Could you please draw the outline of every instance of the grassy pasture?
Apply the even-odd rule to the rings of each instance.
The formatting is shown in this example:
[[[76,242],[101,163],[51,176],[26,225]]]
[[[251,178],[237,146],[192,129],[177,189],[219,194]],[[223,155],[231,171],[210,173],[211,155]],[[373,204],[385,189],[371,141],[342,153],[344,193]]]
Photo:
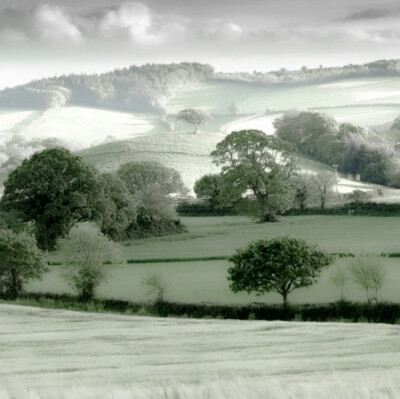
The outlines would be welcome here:
[[[400,380],[399,326],[338,323],[311,323],[177,319],[164,319],[106,314],[95,314],[7,305],[1,304],[0,309],[1,324],[0,369],[0,399],[21,398],[80,398],[84,399],[101,398],[218,399],[290,399],[320,398],[335,399],[386,399],[398,397]]]
[[[251,241],[283,234],[305,239],[309,242],[317,244],[329,252],[351,252],[362,250],[377,252],[399,252],[399,218],[328,216],[297,216],[283,218],[281,222],[270,224],[259,224],[245,217],[204,217],[182,218],[190,232],[170,236],[132,241],[124,244],[125,259],[180,258],[214,256],[228,256],[234,253],[237,248],[243,248]],[[248,303],[253,301],[271,303],[281,303],[280,295],[271,293],[261,297],[245,293],[233,294],[226,279],[229,262],[224,260],[207,261],[111,265],[113,275],[108,283],[101,286],[98,293],[100,296],[139,301],[152,298],[146,295],[148,288],[141,282],[156,275],[165,286],[165,299],[187,302]],[[346,259],[338,259],[332,268],[324,271],[319,282],[311,287],[294,291],[289,298],[292,302],[303,303],[318,303],[339,300],[339,293],[332,283],[331,278],[335,268],[341,265],[346,265]],[[400,298],[398,290],[400,283],[400,258],[393,258],[385,261],[387,280],[381,292],[381,299],[398,302]],[[60,276],[61,266],[54,266],[41,282],[32,282],[27,286],[28,291],[51,292],[71,292]],[[365,301],[365,293],[353,283],[349,282],[346,297],[351,300]],[[62,261],[62,253],[53,255],[54,260]]]
[[[377,252],[400,252],[400,219],[395,217],[327,216],[316,215],[318,216],[294,216],[282,217],[280,222],[260,224],[249,218],[240,216],[208,217],[182,217],[182,222],[188,227],[188,233],[140,240],[134,240],[125,244],[125,255],[127,259],[165,258],[215,256],[229,256],[238,248],[245,247],[249,242],[263,238],[271,238],[278,235],[289,235],[298,238],[302,238],[311,243],[317,244],[329,252],[350,252],[362,249]]]
[[[210,302],[219,303],[244,304],[252,302],[275,303],[282,303],[282,298],[278,294],[270,293],[258,297],[254,294],[240,293],[235,294],[230,291],[227,279],[227,268],[232,265],[227,261],[197,261],[199,262],[154,263],[111,265],[112,276],[107,283],[102,285],[98,291],[98,297],[113,298],[135,301],[154,300],[156,294],[148,295],[149,288],[142,283],[151,277],[156,276],[165,288],[165,300],[193,303]],[[332,267],[323,272],[318,283],[310,287],[296,290],[288,296],[291,303],[323,303],[336,301],[340,299],[340,293],[331,280],[334,269],[341,265],[346,266],[346,259],[338,259]],[[396,302],[400,302],[400,294],[398,288],[400,284],[400,259],[387,259],[385,263],[387,278],[383,287],[379,294],[379,299]],[[50,272],[46,274],[42,281],[30,283],[27,287],[27,291],[59,293],[63,292],[74,293],[61,278],[62,267],[53,265]],[[357,301],[366,301],[366,294],[361,288],[351,281],[348,282],[345,295],[346,299]]]

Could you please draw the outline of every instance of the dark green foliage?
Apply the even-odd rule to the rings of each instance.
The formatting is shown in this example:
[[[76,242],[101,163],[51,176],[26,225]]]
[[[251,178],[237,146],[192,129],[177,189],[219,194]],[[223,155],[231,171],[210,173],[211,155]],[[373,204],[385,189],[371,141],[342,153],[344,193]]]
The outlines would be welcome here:
[[[258,295],[273,291],[282,295],[284,304],[287,305],[287,295],[295,289],[309,286],[316,282],[322,270],[330,265],[333,261],[333,257],[325,252],[319,250],[314,246],[308,245],[304,240],[291,238],[285,236],[274,238],[270,240],[262,240],[251,243],[245,250],[237,250],[236,254],[227,259],[235,265],[228,269],[228,278],[231,282],[230,287],[233,292],[245,291],[249,293],[254,292]]]
[[[375,304],[358,303],[342,301],[326,304],[304,304],[300,305],[294,304],[285,307],[260,303],[254,303],[246,305],[225,305],[209,303],[198,304],[163,301],[156,301],[152,304],[146,303],[136,303],[124,300],[110,299],[94,299],[86,303],[79,301],[77,297],[66,294],[34,293],[20,294],[21,301],[25,300],[26,304],[48,308],[64,309],[93,312],[109,312],[134,314],[145,309],[148,314],[165,317],[177,317],[182,316],[192,318],[210,317],[215,318],[247,320],[251,319],[260,320],[282,320],[289,321],[296,320],[326,322],[342,321],[397,324],[400,319],[400,304],[382,302]]]
[[[340,124],[327,115],[322,113],[305,111],[299,113],[289,112],[274,121],[274,126],[278,137],[294,144],[300,153],[330,166],[337,165],[339,171],[346,174],[361,175],[361,179],[371,183],[395,186],[396,176],[400,172],[392,170],[388,161],[398,156],[391,142],[384,140],[380,137],[369,135],[360,127],[347,123]]]
[[[195,182],[194,189],[195,195],[196,193],[197,198],[204,199],[212,207],[217,208],[221,206],[221,200],[220,198],[222,189],[221,184],[222,186],[221,176],[218,174],[209,174],[203,176]]]
[[[126,187],[137,203],[136,218],[125,230],[127,238],[140,238],[181,232],[184,231],[184,227],[176,216],[171,196],[177,194],[181,196],[186,195],[187,191],[178,172],[173,169],[165,167],[157,162],[132,162],[121,165],[116,174],[125,183]]]
[[[0,210],[0,229],[7,229],[11,230],[15,232],[19,232],[27,230],[31,230],[33,228],[26,222],[24,222],[24,215],[14,210],[8,211],[8,212]]]
[[[43,274],[48,270],[44,258],[43,254],[37,247],[35,238],[24,231],[16,233],[10,230],[1,229],[0,232],[0,292],[4,292],[6,297],[14,298],[18,297],[22,290],[24,284],[33,279],[40,279]]]
[[[205,202],[195,203],[191,203],[187,201],[182,201],[177,205],[176,209],[177,213],[181,216],[219,216],[236,215],[237,213],[234,207],[225,206],[215,207],[210,204]]]
[[[185,258],[164,258],[142,259],[128,259],[127,262],[128,264],[145,263],[167,263],[186,262],[191,261],[189,262],[198,261],[210,261],[221,260],[225,260],[229,257],[223,256],[214,256],[212,257],[207,257]]]
[[[6,211],[14,211],[22,215],[24,221],[34,221],[38,246],[42,249],[53,249],[57,238],[67,235],[73,225],[82,220],[88,219],[93,215],[98,194],[98,184],[94,170],[83,162],[81,158],[73,155],[68,150],[61,148],[49,149],[33,154],[30,159],[25,159],[19,167],[10,173],[4,184],[5,190],[0,204],[2,209]]]
[[[99,178],[100,193],[96,208],[96,220],[100,227],[102,233],[115,241],[120,241],[128,238],[127,230],[130,225],[135,222],[137,215],[136,206],[136,202],[133,196],[128,190],[122,180],[116,176],[109,174],[101,174]]]
[[[389,170],[389,166],[387,160],[382,160],[376,163],[370,163],[366,165],[361,174],[361,180],[375,184],[384,185],[388,185],[389,181],[388,174]]]
[[[242,130],[233,132],[217,144],[216,148],[211,154],[215,164],[222,166],[221,178],[222,186],[222,198],[229,199],[230,204],[236,204],[244,197],[247,191],[251,191],[258,204],[257,216],[260,222],[276,221],[278,215],[290,208],[293,202],[293,189],[288,180],[296,174],[297,168],[294,157],[294,149],[292,145],[273,136],[269,136],[259,130]]]
[[[353,202],[339,206],[327,208],[323,210],[319,208],[307,208],[302,211],[298,209],[292,209],[286,212],[285,215],[293,215],[291,216],[300,215],[348,215],[350,211],[354,211],[354,216],[388,216],[386,217],[400,216],[400,204],[393,203],[389,204],[385,203],[365,202]]]
[[[136,221],[128,226],[126,233],[127,238],[145,238],[155,236],[159,236],[184,232],[187,230],[178,218],[172,217],[160,217],[144,206],[139,206],[137,209],[137,214]]]

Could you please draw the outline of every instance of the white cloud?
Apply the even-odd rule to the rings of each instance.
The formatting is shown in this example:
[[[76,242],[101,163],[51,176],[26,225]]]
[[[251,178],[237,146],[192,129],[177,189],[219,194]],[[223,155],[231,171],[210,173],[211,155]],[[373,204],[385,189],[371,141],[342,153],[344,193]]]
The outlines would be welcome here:
[[[130,38],[133,41],[140,44],[155,44],[160,42],[163,38],[161,34],[154,31],[154,19],[149,9],[144,4],[138,3],[125,3],[114,9],[107,10],[98,23],[98,31],[100,35],[105,37],[126,36]]]
[[[238,24],[231,22],[225,22],[217,19],[204,23],[202,23],[199,27],[200,36],[206,39],[212,39],[233,40],[240,39],[243,35],[243,30]]]
[[[82,33],[73,22],[71,17],[64,10],[59,7],[46,4],[41,4],[32,11],[32,23],[35,30],[41,39],[55,43],[62,42],[79,43],[82,39]]]

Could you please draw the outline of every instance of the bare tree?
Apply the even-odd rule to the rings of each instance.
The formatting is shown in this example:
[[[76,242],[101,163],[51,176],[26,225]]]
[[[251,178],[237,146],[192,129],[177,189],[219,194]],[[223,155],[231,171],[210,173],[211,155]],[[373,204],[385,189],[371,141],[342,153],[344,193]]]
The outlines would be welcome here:
[[[334,174],[327,172],[322,172],[324,173],[319,173],[313,176],[313,183],[316,191],[318,195],[321,209],[324,210],[326,206],[327,199],[332,192],[332,189],[337,182],[336,176]]]
[[[378,300],[378,291],[383,285],[386,272],[384,265],[384,261],[387,256],[382,254],[362,253],[354,256],[349,262],[349,268],[355,282],[365,289],[368,303],[370,303],[373,299],[377,304]],[[370,289],[375,292],[375,298],[370,298]]]
[[[336,288],[339,290],[340,294],[340,299],[343,301],[345,298],[346,286],[349,279],[349,275],[348,274],[343,266],[337,266],[331,276],[331,279]]]

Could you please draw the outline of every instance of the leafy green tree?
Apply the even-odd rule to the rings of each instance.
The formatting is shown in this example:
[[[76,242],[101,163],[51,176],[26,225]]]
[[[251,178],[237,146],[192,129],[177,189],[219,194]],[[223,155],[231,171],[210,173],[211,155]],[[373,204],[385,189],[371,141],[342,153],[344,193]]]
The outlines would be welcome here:
[[[283,305],[288,305],[288,294],[297,288],[308,287],[317,281],[321,271],[333,262],[332,256],[308,244],[303,240],[284,236],[274,238],[270,240],[262,240],[251,243],[245,250],[237,250],[235,255],[228,258],[235,265],[228,269],[228,278],[231,282],[230,287],[233,292],[245,291],[249,293],[254,292],[258,295],[262,295],[267,292],[276,292],[283,296]]]
[[[119,245],[106,237],[99,231],[98,227],[89,223],[85,223],[76,226],[70,231],[69,236],[59,240],[58,245],[63,257],[64,262],[63,267],[65,268],[62,275],[69,285],[77,291],[81,300],[86,301],[92,299],[95,295],[96,290],[101,283],[107,280],[110,275],[110,264],[123,263],[123,256]]]
[[[96,210],[96,220],[100,227],[102,233],[115,241],[120,241],[127,238],[127,229],[136,219],[137,214],[136,207],[136,201],[133,196],[126,187],[124,182],[118,177],[108,173],[99,175],[100,192]]]
[[[379,162],[367,164],[361,173],[361,179],[364,181],[380,185],[387,185],[389,182],[390,163],[385,159]]]
[[[176,170],[166,167],[158,162],[146,161],[140,162],[131,162],[121,165],[117,171],[118,177],[123,180],[127,188],[132,195],[135,195],[139,192],[144,190],[153,189],[166,196],[168,195],[175,194],[182,196],[187,195],[187,188],[185,187],[180,175]]]
[[[98,186],[94,170],[83,162],[81,158],[73,155],[66,149],[58,148],[56,149],[47,149],[33,155],[28,159],[24,160],[20,166],[10,173],[4,184],[5,188],[0,204],[2,209],[8,211],[13,210],[22,215],[25,221],[34,221],[38,246],[42,249],[53,249],[57,238],[67,235],[73,225],[80,221],[91,218],[97,198]]]
[[[317,140],[324,136],[330,136],[334,137],[337,130],[337,123],[333,118],[326,114],[315,112],[303,111],[298,113],[292,112],[286,112],[281,118],[277,118],[274,122],[277,136],[281,139],[295,144],[299,151],[310,156],[315,156],[320,147],[316,145]]]
[[[223,196],[235,198],[244,196],[248,190],[253,194],[258,204],[258,215],[260,222],[277,221],[277,215],[292,207],[294,191],[288,180],[296,174],[297,168],[294,156],[294,149],[292,145],[273,136],[269,136],[258,130],[242,130],[233,132],[217,144],[216,148],[211,154],[215,164],[223,166],[221,175],[225,190],[229,190]]]
[[[194,125],[195,129],[194,134],[198,133],[201,125],[205,124],[211,120],[211,117],[209,113],[205,111],[199,109],[195,109],[188,108],[181,110],[177,115],[177,120],[180,120],[186,122],[186,123]]]
[[[197,197],[206,200],[211,206],[215,208],[221,205],[221,194],[222,186],[221,188],[222,181],[220,174],[209,174],[203,176],[195,182],[194,191]]]
[[[0,232],[0,292],[4,291],[6,296],[16,299],[23,289],[23,285],[29,281],[35,279],[41,279],[42,275],[47,271],[47,268],[42,251],[38,249],[35,238],[31,235],[24,231],[17,233],[3,228]]]

